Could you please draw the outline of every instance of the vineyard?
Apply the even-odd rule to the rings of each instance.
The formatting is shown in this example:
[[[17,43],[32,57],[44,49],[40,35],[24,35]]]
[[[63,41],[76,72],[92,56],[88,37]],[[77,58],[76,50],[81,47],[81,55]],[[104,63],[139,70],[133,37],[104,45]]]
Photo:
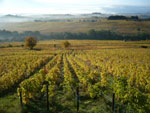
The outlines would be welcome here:
[[[39,50],[30,50],[15,46],[11,48],[0,48],[0,113],[72,113],[113,113],[150,113],[150,48],[141,48],[141,46],[150,46],[150,42],[148,41],[131,42],[115,41],[76,41],[70,40],[71,46],[69,49],[62,49],[60,44],[64,41],[59,41],[39,42],[36,48],[42,48]],[[56,44],[56,47],[53,47],[53,44]],[[12,45],[16,45],[13,42]]]

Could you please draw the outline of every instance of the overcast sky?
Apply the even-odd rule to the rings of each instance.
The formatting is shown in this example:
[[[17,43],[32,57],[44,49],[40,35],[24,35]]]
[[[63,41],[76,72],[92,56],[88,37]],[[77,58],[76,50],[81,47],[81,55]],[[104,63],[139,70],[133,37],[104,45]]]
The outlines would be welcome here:
[[[126,10],[126,8],[133,7],[140,8],[144,8],[145,11],[146,9],[148,13],[150,5],[150,0],[0,0],[0,14],[10,14],[25,13],[32,14],[30,13],[39,14],[50,14],[48,13],[54,14],[59,13],[63,14],[68,13],[89,13],[94,12],[111,13],[115,13],[115,11],[119,10],[123,7],[123,10]],[[137,9],[136,9],[137,11],[139,10]],[[127,10],[129,10],[128,8]],[[116,10],[113,10],[114,9]]]

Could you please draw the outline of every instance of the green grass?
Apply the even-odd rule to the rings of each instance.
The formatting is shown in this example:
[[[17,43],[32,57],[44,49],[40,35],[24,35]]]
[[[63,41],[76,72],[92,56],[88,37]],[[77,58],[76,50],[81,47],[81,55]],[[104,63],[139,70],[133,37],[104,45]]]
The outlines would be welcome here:
[[[0,98],[0,113],[38,113],[36,112],[41,113],[76,113],[76,101],[74,97],[72,95],[69,99],[68,96],[69,95],[64,94],[63,91],[59,91],[55,97],[55,101],[53,102],[54,103],[50,102],[49,111],[47,111],[46,106],[46,100],[45,98],[41,99],[43,100],[31,101],[29,107],[28,105],[24,105],[22,108],[20,104],[19,98],[15,92],[15,94],[11,94]],[[81,98],[80,103],[80,113],[107,113],[108,108],[106,106],[103,99],[99,99],[95,100],[89,98],[88,100],[83,98]]]
[[[7,95],[4,97],[0,97],[0,113],[21,113],[22,111],[21,110],[20,101],[19,103],[19,98],[16,93],[15,94],[11,94]]]

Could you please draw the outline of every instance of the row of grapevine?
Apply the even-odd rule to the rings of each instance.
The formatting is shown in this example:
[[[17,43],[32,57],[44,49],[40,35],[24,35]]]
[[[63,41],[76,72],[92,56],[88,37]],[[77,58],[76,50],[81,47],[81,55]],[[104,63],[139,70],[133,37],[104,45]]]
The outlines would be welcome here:
[[[106,86],[108,88],[107,84],[109,80],[109,76],[110,76],[109,74],[92,66],[87,64],[87,63],[82,60],[77,59],[79,58],[73,57],[75,58],[71,58],[76,62],[76,64],[80,66],[80,69],[82,69],[86,71],[86,72],[87,73],[83,72],[84,77],[83,75],[82,79],[87,82],[83,82],[87,84],[85,85],[88,86],[88,92],[91,98],[94,98],[99,97],[104,95],[104,90],[105,92]]]
[[[49,90],[49,96],[51,100],[55,95],[58,88],[59,90],[59,87],[62,85],[60,84],[64,81],[60,78],[62,78],[61,71],[62,55],[59,55],[59,56],[56,62],[55,61],[56,65],[47,73],[46,78],[45,80],[48,81],[49,85],[50,83]],[[42,90],[42,92],[46,92],[46,86],[45,84]]]
[[[78,87],[82,95],[94,100],[97,99],[104,99],[106,106],[108,102],[109,103],[113,103],[112,96],[115,101],[115,107],[113,104],[113,111],[114,109],[120,112],[147,113],[150,109],[150,97],[149,93],[150,83],[149,75],[150,69],[150,64],[149,59],[150,54],[145,52],[140,52],[137,56],[133,51],[119,50],[120,49],[114,50],[107,50],[104,49],[100,50],[86,50],[80,51],[72,50],[64,51],[64,53],[59,54],[52,59],[47,65],[38,72],[28,79],[24,80],[20,85],[20,88],[18,88],[18,92],[22,92],[23,102],[25,104],[30,104],[30,100],[41,99],[39,98],[45,97],[47,90],[47,84],[48,86],[49,97],[50,102],[54,102],[54,101],[62,89],[63,88],[64,93],[70,95],[77,96],[77,91]],[[6,70],[2,70],[3,72],[0,79],[8,76],[3,73],[8,73]],[[109,111],[111,106],[112,105],[108,104]],[[41,56],[39,57],[37,61],[40,61]],[[14,65],[13,61],[10,65]],[[51,60],[51,57],[47,58]],[[27,71],[31,71],[28,68]]]
[[[45,81],[47,73],[49,73],[50,70],[54,68],[53,67],[56,65],[56,61],[58,58],[58,56],[55,56],[44,68],[40,69],[38,73],[37,73],[33,76],[28,79],[27,79],[20,83],[20,88],[18,88],[18,94],[21,90],[22,93],[23,103],[26,104],[29,102],[29,98],[30,99],[33,98],[31,99],[40,98],[38,97],[42,96],[41,89],[42,91],[44,81]]]
[[[106,92],[107,90],[108,92],[110,88],[111,90],[111,91],[115,93],[118,105],[119,108],[125,112],[125,110],[132,112],[139,112],[144,113],[149,111],[149,106],[150,100],[149,102],[150,97],[149,92],[149,85],[150,81],[149,77],[149,73],[150,62],[148,61],[149,57],[148,52],[144,57],[144,59],[142,58],[143,54],[136,55],[132,52],[128,50],[128,55],[127,52],[118,50],[107,53],[108,52],[104,50],[99,53],[96,51],[89,52],[89,53],[85,55],[85,54],[76,55],[76,57],[97,67],[100,69],[101,73],[101,80],[102,78],[102,73],[105,73],[105,77],[106,79],[110,78],[112,80],[105,82],[105,86],[107,86]],[[101,57],[96,57],[99,56]],[[106,76],[109,75],[111,76]]]
[[[76,87],[77,89],[78,83],[78,79],[75,73],[74,72],[74,71],[71,66],[71,64],[70,66],[67,58],[65,54],[63,58],[64,66],[64,85],[63,83],[64,91],[67,92],[69,94],[73,93],[74,92],[75,92]]]
[[[37,56],[31,56],[33,57],[27,56],[21,56],[19,57],[13,56],[9,57],[3,57],[2,62],[1,60],[2,64],[1,67],[4,67],[5,69],[5,71],[4,69],[0,78],[0,93],[2,93],[7,90],[13,87],[22,81],[30,76],[36,71],[48,62],[52,57],[53,56],[43,56],[45,57],[39,56],[41,57]],[[4,64],[3,62],[6,60],[6,61]]]

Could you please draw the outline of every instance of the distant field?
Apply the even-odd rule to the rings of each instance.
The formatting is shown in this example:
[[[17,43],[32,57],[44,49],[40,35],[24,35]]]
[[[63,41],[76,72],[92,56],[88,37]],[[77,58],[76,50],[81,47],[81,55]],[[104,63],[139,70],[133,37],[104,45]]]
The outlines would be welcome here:
[[[150,21],[135,21],[117,20],[113,20],[99,19],[98,18],[96,22],[84,22],[77,19],[76,19],[71,22],[33,22],[15,23],[0,23],[0,28],[1,30],[4,29],[12,31],[20,31],[18,32],[27,31],[39,31],[43,34],[48,34],[51,32],[86,32],[91,29],[100,30],[110,30],[118,33],[125,34],[134,34],[146,32],[144,33],[150,33]]]

